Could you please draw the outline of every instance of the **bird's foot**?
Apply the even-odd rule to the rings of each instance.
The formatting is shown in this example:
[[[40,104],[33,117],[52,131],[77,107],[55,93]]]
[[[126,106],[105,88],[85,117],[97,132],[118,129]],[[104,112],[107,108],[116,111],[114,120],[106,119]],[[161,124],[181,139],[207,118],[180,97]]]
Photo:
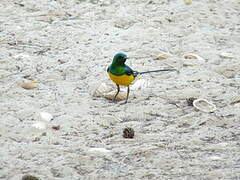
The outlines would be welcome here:
[[[120,103],[120,105],[124,105],[127,104],[127,101],[126,101],[122,103]]]

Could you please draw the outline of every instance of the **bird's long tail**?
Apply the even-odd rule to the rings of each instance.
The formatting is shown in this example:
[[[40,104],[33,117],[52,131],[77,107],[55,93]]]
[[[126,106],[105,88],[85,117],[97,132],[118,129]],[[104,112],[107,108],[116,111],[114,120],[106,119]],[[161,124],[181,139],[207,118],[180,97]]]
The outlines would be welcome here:
[[[137,72],[137,74],[141,74],[139,75],[144,74],[156,72],[171,71],[177,71],[178,73],[178,70],[174,69],[162,69],[160,70],[155,70],[142,72]]]

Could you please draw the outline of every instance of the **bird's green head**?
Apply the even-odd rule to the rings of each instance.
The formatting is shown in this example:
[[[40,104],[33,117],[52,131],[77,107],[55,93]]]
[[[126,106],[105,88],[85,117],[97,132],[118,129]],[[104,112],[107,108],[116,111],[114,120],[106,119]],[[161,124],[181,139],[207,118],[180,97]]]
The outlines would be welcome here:
[[[120,66],[125,64],[126,60],[128,59],[126,54],[119,52],[121,53],[117,53],[114,57],[113,60],[112,65]]]

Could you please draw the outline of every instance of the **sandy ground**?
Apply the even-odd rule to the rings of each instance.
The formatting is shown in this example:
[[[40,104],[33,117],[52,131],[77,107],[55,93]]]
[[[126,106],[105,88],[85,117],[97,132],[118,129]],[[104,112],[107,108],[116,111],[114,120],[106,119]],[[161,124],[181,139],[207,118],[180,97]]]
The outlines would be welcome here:
[[[61,0],[0,0],[0,112],[1,116],[0,127],[0,179],[19,180],[26,174],[31,174],[42,179],[56,180],[101,179],[228,179],[235,180],[240,179],[240,79],[240,0],[200,0],[188,5],[181,0],[129,0],[125,1],[103,0],[71,0],[67,1]],[[102,97],[93,96],[95,89],[102,83],[112,84],[106,73],[106,69],[116,52],[126,52],[131,59],[127,62],[133,69],[141,71],[171,67],[179,69],[180,73],[166,72],[142,76],[146,86],[130,92],[129,104],[114,103]],[[191,97],[204,98],[216,105],[217,110],[211,113],[200,112],[187,104],[186,99]],[[42,121],[39,112],[47,112],[53,115],[53,120],[46,123],[47,127],[41,130],[32,127],[36,122]],[[38,81],[38,88],[27,90],[19,86],[19,82],[25,79]],[[135,137],[131,139],[122,138],[122,131],[126,126],[135,129]],[[200,59],[187,59],[182,57],[190,53],[198,54]],[[93,148],[104,148],[104,153]],[[60,125],[60,129],[56,130],[51,127]],[[167,54],[167,59],[158,58]]]

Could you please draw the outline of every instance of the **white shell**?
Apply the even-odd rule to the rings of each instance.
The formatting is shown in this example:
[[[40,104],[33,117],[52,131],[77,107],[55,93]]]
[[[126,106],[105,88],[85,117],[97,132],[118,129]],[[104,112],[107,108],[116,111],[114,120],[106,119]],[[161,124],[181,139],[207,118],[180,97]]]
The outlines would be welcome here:
[[[50,113],[46,112],[40,112],[40,115],[42,119],[43,120],[47,122],[51,121],[53,118],[53,117]]]
[[[212,112],[216,110],[216,106],[205,99],[201,98],[197,99],[193,101],[193,106],[197,109],[204,112]]]
[[[38,129],[39,130],[43,130],[47,128],[47,126],[45,122],[40,121],[38,122],[34,122],[36,123],[32,124],[32,127]]]

